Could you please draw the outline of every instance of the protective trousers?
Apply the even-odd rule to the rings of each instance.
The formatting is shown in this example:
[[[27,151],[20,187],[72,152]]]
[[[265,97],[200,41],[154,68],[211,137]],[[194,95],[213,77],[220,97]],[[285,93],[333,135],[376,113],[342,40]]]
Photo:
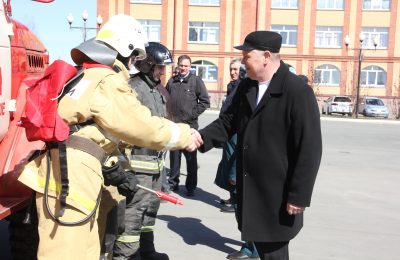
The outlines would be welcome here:
[[[131,197],[127,197],[124,224],[124,232],[118,236],[114,245],[113,256],[113,260],[140,259],[140,237],[142,232],[152,232],[155,224],[155,220],[160,204],[160,199],[153,193],[140,189]],[[150,174],[138,173],[136,174],[139,184],[157,191],[161,191],[161,179],[159,174]]]
[[[36,192],[36,203],[38,218],[38,230],[40,242],[38,248],[37,259],[42,260],[46,259],[51,260],[57,259],[62,260],[78,259],[87,260],[99,259],[100,253],[100,242],[97,223],[97,214],[89,221],[76,226],[63,226],[54,221],[49,214],[44,203],[44,195]],[[87,216],[87,215],[73,207],[67,205],[65,211],[64,215],[61,219],[64,221],[74,221],[82,219]],[[59,208],[59,202],[54,198],[49,196],[48,200],[50,209],[54,212]]]

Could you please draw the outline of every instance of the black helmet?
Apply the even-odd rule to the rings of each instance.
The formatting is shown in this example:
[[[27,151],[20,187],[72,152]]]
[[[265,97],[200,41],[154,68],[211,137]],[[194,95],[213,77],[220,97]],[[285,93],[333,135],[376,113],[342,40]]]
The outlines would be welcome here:
[[[145,47],[147,56],[145,59],[141,60],[137,60],[134,65],[140,71],[146,74],[147,74],[152,71],[155,65],[171,65],[174,63],[173,60],[171,53],[168,48],[167,48],[163,45],[161,43],[155,42],[149,42],[147,47]]]

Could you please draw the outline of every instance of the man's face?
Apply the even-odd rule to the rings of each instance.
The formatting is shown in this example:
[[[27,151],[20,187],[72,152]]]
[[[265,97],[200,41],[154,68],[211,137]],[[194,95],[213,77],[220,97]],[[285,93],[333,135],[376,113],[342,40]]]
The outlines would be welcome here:
[[[253,50],[249,51],[242,51],[243,58],[242,59],[242,63],[245,65],[246,69],[247,75],[250,79],[257,80],[265,73],[264,70],[266,62],[266,57],[262,54],[266,52],[260,52],[256,50]]]
[[[179,73],[183,76],[187,76],[186,75],[189,71],[191,67],[191,64],[189,60],[187,59],[183,59],[178,65],[179,69]]]
[[[239,78],[240,70],[240,62],[236,62],[230,65],[230,76],[232,81],[234,81],[238,79]]]
[[[165,73],[166,69],[164,65],[155,65],[154,70],[153,77],[155,81],[159,81],[164,74],[165,76]]]

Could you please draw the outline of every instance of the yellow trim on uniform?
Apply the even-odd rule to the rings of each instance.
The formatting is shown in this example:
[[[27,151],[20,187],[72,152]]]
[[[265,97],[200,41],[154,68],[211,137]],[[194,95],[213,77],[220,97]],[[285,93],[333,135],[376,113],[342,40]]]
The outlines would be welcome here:
[[[153,232],[154,230],[154,225],[150,226],[142,226],[141,228],[141,232]]]
[[[94,209],[96,205],[96,201],[90,199],[84,196],[83,196],[78,192],[74,191],[70,189],[67,198],[71,199],[77,202],[87,209],[91,211]],[[61,183],[57,182],[54,180],[49,180],[49,187],[48,185],[49,190],[58,193],[61,191]],[[38,183],[41,188],[45,188],[45,178],[40,176],[38,176]]]
[[[116,240],[123,243],[134,243],[139,242],[140,238],[140,236],[136,235],[137,236],[124,235],[120,235],[122,236],[118,236],[118,238]]]
[[[164,167],[164,163],[161,161],[150,162],[146,161],[130,160],[130,164],[132,168],[138,169],[153,170],[157,170],[162,171]]]

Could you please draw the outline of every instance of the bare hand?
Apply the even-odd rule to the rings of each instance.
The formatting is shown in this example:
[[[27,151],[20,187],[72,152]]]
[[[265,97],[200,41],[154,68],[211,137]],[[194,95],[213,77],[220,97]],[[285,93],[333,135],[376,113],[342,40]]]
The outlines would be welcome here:
[[[305,208],[305,207],[296,206],[296,205],[289,203],[287,203],[287,211],[289,215],[294,215],[299,214],[303,212],[304,212]]]
[[[203,144],[203,141],[201,136],[197,130],[192,128],[190,129],[191,133],[191,142],[186,148],[186,150],[190,152],[194,151],[198,148]]]

